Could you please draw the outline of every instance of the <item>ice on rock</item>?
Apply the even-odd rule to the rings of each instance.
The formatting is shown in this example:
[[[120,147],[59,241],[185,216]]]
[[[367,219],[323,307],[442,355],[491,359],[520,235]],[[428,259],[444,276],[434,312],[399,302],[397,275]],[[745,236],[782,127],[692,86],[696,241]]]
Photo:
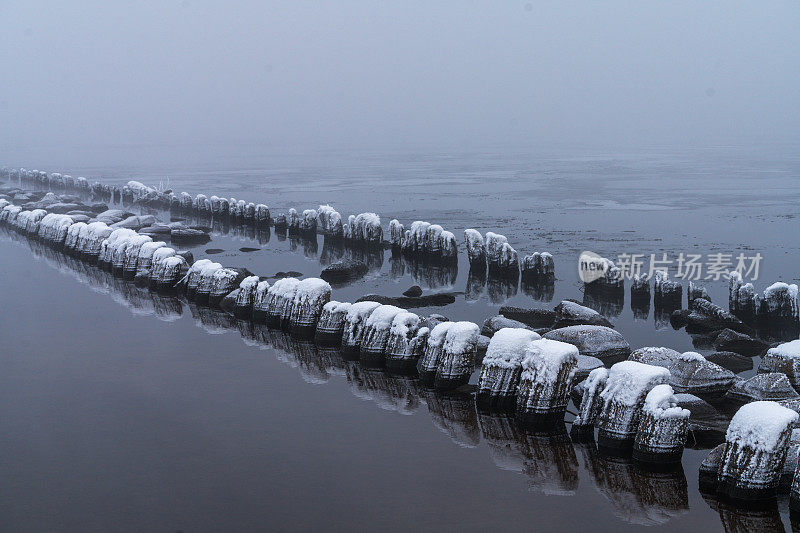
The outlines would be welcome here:
[[[733,400],[745,402],[763,400],[770,400],[775,401],[800,399],[800,396],[794,388],[786,375],[781,372],[771,372],[767,373],[760,373],[746,380],[735,382],[727,392],[726,397]]]
[[[185,258],[179,255],[175,255],[166,258],[158,263],[157,269],[155,269],[153,274],[156,281],[156,289],[160,291],[173,291],[188,269],[188,264]]]
[[[194,292],[194,300],[199,305],[207,305],[214,285],[214,276],[217,271],[223,268],[220,263],[212,262],[207,263],[200,269],[198,283],[195,291]]]
[[[264,280],[257,283],[253,300],[253,307],[252,320],[257,324],[263,324],[267,323],[269,298],[269,292],[270,285],[268,281]]]
[[[349,302],[330,301],[324,305],[316,328],[315,337],[316,342],[325,345],[341,345],[343,332],[347,315],[351,305]]]
[[[317,211],[318,215],[319,226],[326,237],[330,237],[338,239],[343,237],[343,227],[341,214],[328,205],[320,205]]]
[[[404,226],[396,219],[392,219],[389,223],[389,228],[390,240],[392,247],[399,250],[402,246],[403,239],[405,232]]]
[[[535,252],[524,257],[521,265],[522,271],[522,280],[528,282],[540,282],[554,280],[554,261],[552,255],[547,252]]]
[[[682,300],[682,286],[679,282],[669,281],[667,273],[661,270],[656,270],[654,276],[654,307],[680,308]]]
[[[362,301],[350,305],[346,316],[342,339],[342,345],[343,355],[348,356],[352,356],[358,354],[362,345],[363,334],[366,321],[372,312],[382,304],[370,301]]]
[[[678,406],[672,387],[665,384],[660,384],[652,388],[645,398],[633,449],[633,458],[638,461],[650,463],[667,463],[680,461],[687,436],[690,412]]]
[[[575,325],[551,330],[544,335],[545,338],[569,343],[575,345],[581,354],[597,357],[607,364],[615,362],[628,357],[631,353],[629,344],[619,332],[608,327],[596,325]]]
[[[734,500],[761,501],[775,498],[788,449],[792,426],[798,419],[798,413],[771,401],[756,401],[742,406],[732,419],[727,430],[725,446],[718,476],[718,492]]]
[[[796,390],[800,390],[800,338],[768,349],[758,368],[759,372],[780,372],[786,375],[792,385]]]
[[[417,369],[421,383],[428,387],[432,387],[435,381],[436,373],[443,350],[445,339],[448,331],[454,323],[449,321],[436,324],[430,331],[423,354],[419,359],[417,365]]]
[[[480,329],[478,325],[467,321],[451,322],[451,326],[447,330],[441,354],[438,360],[434,383],[435,389],[442,391],[453,390],[467,383],[473,371]]]
[[[457,261],[458,249],[456,239],[453,233],[445,230],[439,235],[440,243],[439,245],[441,258],[446,261]]]
[[[600,394],[603,403],[598,419],[599,438],[601,444],[614,448],[631,444],[635,438],[645,397],[655,385],[668,383],[670,375],[666,368],[646,364],[634,361],[623,361],[613,365],[610,370],[605,388]]]
[[[399,314],[405,312],[405,310],[392,305],[382,305],[374,309],[365,322],[362,342],[360,349],[360,360],[362,367],[369,368],[383,367],[385,364],[385,350],[389,339],[391,326],[395,317]]]
[[[505,236],[491,232],[486,232],[486,248],[487,260],[490,268],[499,266],[501,257],[501,251],[504,244],[507,244],[508,240]]]
[[[482,407],[493,409],[509,409],[515,405],[517,390],[522,370],[522,361],[525,357],[525,347],[529,342],[542,338],[539,334],[531,330],[519,328],[501,328],[490,339],[486,354],[483,359],[481,371],[478,382],[478,388],[476,400]]]
[[[190,267],[187,272],[185,279],[186,293],[187,299],[193,301],[195,297],[195,294],[201,278],[203,269],[214,262],[208,259],[201,259],[194,262]]]
[[[405,311],[396,315],[392,321],[389,333],[389,338],[386,344],[385,355],[386,368],[390,372],[398,374],[407,374],[413,370],[419,357],[421,356],[425,345],[418,341],[414,342],[420,329],[421,319],[417,314]]]
[[[291,319],[291,327],[293,335],[300,337],[309,337],[313,336],[324,305],[330,301],[331,293],[331,286],[325,281],[319,278],[306,278],[298,283],[294,298]]]
[[[569,394],[577,364],[578,349],[574,345],[549,339],[538,339],[528,343],[525,347],[525,357],[522,362],[522,370],[517,395],[516,414],[523,422],[538,424],[543,418],[552,421],[562,421],[569,399]]]
[[[164,262],[169,258],[176,256],[177,252],[172,248],[164,246],[159,248],[154,251],[151,261],[149,284],[150,288],[156,290],[162,287],[163,281],[162,277],[164,273]]]
[[[578,414],[573,422],[573,426],[572,430],[573,434],[580,434],[591,433],[593,438],[594,426],[603,404],[603,400],[600,394],[605,388],[609,374],[608,368],[600,367],[591,371],[583,384],[583,393],[579,408]]]
[[[277,280],[268,290],[268,307],[267,324],[274,328],[283,327],[288,327],[295,296],[299,282],[296,278],[287,277]]]
[[[663,347],[646,347],[635,350],[630,356],[630,360],[666,368],[670,371],[670,385],[679,392],[684,392],[694,394],[721,394],[728,390],[735,380],[735,374],[728,370],[716,364],[706,360],[701,354],[694,352],[686,352],[682,354],[674,350]]]
[[[256,291],[260,280],[258,276],[247,276],[239,283],[239,291],[236,298],[234,308],[234,316],[239,319],[247,320],[252,318],[253,312],[253,308],[256,296]]]
[[[86,231],[84,243],[81,251],[83,255],[91,264],[95,262],[99,254],[102,243],[109,236],[113,230],[104,222],[92,222],[86,226]]]
[[[781,282],[777,282],[764,289],[763,297],[759,303],[758,314],[770,320],[780,322],[797,322],[800,318],[800,303],[798,300],[798,286],[795,284],[789,284]]]
[[[355,241],[367,244],[374,245],[380,244],[383,239],[383,232],[380,223],[380,217],[374,213],[361,213],[351,219],[350,225],[352,234],[351,238]]]
[[[482,271],[486,268],[487,256],[487,251],[483,236],[476,229],[465,229],[465,237],[468,259],[470,264],[470,268],[478,272]]]
[[[402,249],[404,253],[412,255],[422,253],[424,253],[427,233],[430,223],[423,221],[414,221],[405,233],[405,238],[402,244]]]

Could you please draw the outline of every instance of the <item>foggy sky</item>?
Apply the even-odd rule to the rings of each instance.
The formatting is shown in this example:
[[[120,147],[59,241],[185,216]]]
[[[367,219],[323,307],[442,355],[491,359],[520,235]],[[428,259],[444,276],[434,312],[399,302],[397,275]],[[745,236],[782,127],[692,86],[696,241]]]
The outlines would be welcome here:
[[[320,147],[425,146],[566,143],[635,145],[641,143],[691,145],[761,142],[798,142],[800,133],[800,2],[780,2],[552,2],[548,1],[256,2],[202,2],[197,0],[146,2],[50,2],[0,1],[0,74],[0,155],[18,146],[81,146],[214,143],[254,143],[266,146]]]

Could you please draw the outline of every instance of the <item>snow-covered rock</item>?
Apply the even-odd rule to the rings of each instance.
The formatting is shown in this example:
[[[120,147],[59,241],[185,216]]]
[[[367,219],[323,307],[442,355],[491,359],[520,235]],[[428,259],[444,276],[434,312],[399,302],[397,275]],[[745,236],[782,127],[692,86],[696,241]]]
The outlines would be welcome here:
[[[595,325],[578,325],[555,329],[544,334],[545,338],[569,343],[575,345],[581,354],[596,357],[608,364],[627,358],[631,352],[629,344],[619,332],[608,327]]]

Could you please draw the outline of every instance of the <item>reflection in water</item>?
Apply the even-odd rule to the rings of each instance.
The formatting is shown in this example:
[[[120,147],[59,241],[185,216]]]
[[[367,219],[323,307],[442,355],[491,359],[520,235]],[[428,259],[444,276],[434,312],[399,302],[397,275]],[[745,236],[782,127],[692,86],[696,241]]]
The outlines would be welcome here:
[[[453,442],[462,447],[476,447],[480,441],[480,433],[478,425],[477,414],[473,394],[461,394],[456,392],[447,394],[436,393],[427,389],[422,392],[434,425],[441,431],[450,437]]]
[[[468,273],[465,292],[465,299],[469,301],[478,301],[485,291],[486,285],[486,268],[478,270],[470,268]]]
[[[649,315],[651,306],[650,300],[649,293],[647,298],[640,297],[638,298],[631,296],[631,308],[633,315],[634,320],[647,320]]]
[[[238,332],[245,344],[263,349],[271,348],[279,360],[298,370],[306,382],[323,384],[336,376],[344,376],[355,396],[374,402],[381,408],[404,414],[415,414],[424,401],[435,426],[460,447],[478,447],[482,436],[492,460],[499,468],[524,474],[533,490],[547,494],[574,495],[579,483],[579,464],[588,472],[596,488],[613,506],[615,515],[626,522],[645,525],[662,524],[688,511],[687,483],[681,465],[667,472],[648,472],[629,463],[601,456],[593,443],[572,443],[563,424],[556,432],[532,433],[521,432],[512,415],[477,412],[473,393],[444,394],[421,388],[414,378],[393,376],[379,370],[365,370],[356,362],[344,362],[339,348],[320,348],[313,343],[296,339],[284,332],[235,318],[229,314],[144,290],[42,244],[3,230],[0,235],[7,235],[9,240],[29,246],[36,257],[59,271],[70,275],[97,291],[107,294],[135,314],[151,315],[161,320],[174,320],[181,317],[186,306],[199,327],[211,334]],[[714,503],[726,530],[771,530],[782,525],[776,510],[754,513]]]
[[[457,282],[458,269],[457,264],[437,261],[423,256],[412,256],[404,255],[394,249],[390,258],[390,274],[393,279],[397,279],[409,274],[418,285],[428,288],[451,287]]]
[[[554,295],[555,279],[549,277],[536,280],[531,280],[523,277],[520,285],[523,293],[535,300],[545,302],[552,302]]]
[[[654,321],[655,329],[659,330],[671,327],[670,319],[672,312],[680,308],[680,303],[676,304],[668,300],[660,304],[654,305]]]
[[[518,290],[519,276],[502,276],[489,274],[487,278],[487,290],[488,298],[491,303],[498,304],[503,303],[507,300],[516,296]]]
[[[605,456],[599,453],[594,443],[574,444],[582,456],[584,467],[590,474],[597,490],[609,500],[617,517],[629,523],[643,525],[660,525],[689,511],[687,484],[681,463],[672,470],[655,472],[642,469],[623,458]]]
[[[587,283],[584,287],[583,305],[599,312],[607,317],[616,317],[620,315],[624,307],[625,294],[624,286],[611,288]]]
[[[737,507],[723,500],[719,500],[714,496],[703,493],[702,496],[710,508],[718,512],[724,532],[737,533],[781,532],[785,531],[776,501],[768,508],[750,509]]]

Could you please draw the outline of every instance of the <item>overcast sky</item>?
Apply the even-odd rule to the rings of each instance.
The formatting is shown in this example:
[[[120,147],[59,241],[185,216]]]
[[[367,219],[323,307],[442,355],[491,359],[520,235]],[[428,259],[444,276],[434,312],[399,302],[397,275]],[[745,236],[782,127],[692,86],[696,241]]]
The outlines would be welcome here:
[[[617,144],[715,144],[800,141],[800,1],[779,2],[515,1],[272,2],[250,1],[203,2],[198,0],[45,2],[1,0],[0,47],[0,141],[8,152],[16,146],[100,146],[105,145],[254,143],[269,146],[360,148],[391,146],[534,145],[544,143]]]

